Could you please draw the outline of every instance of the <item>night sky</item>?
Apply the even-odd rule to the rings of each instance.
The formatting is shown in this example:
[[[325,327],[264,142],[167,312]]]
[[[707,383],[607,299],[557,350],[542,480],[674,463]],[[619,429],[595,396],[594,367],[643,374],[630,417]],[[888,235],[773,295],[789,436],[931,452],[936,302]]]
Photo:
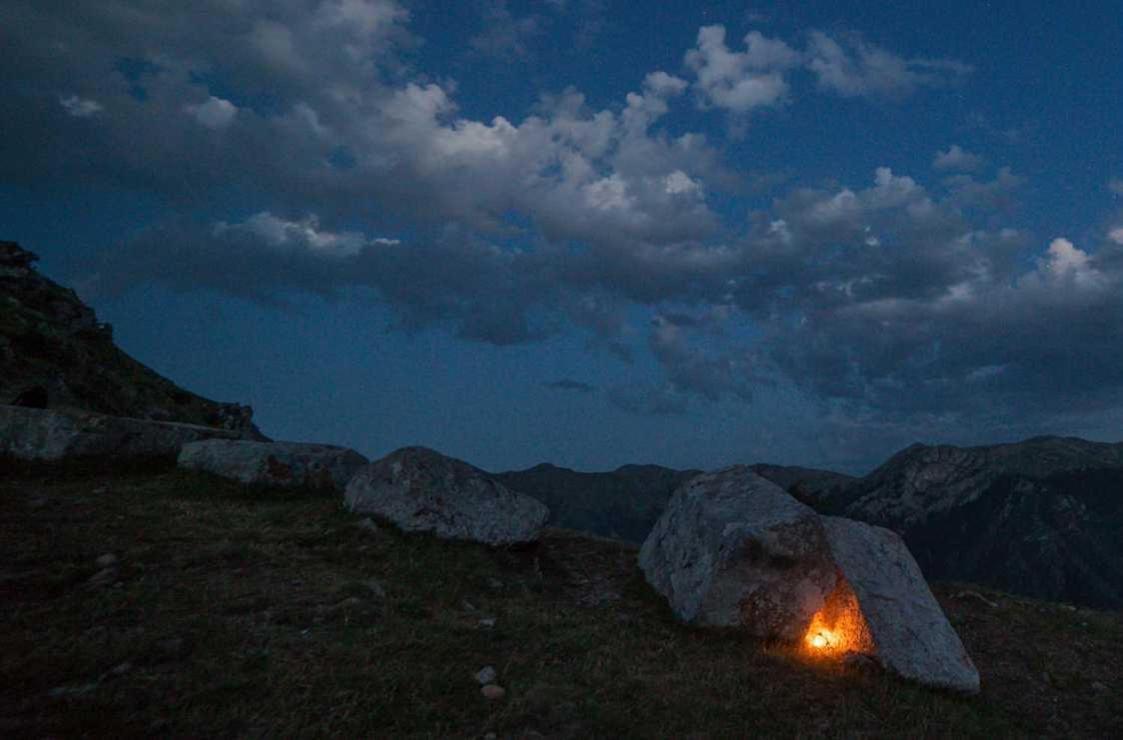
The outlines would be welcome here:
[[[425,444],[493,471],[546,461],[580,469],[605,469],[633,461],[706,468],[755,461],[821,466],[860,474],[912,441],[978,444],[1052,433],[1119,441],[1123,424],[1123,6],[1118,1],[665,3],[582,0],[416,2],[385,0],[4,0],[0,5],[0,236],[40,253],[43,273],[78,290],[131,355],[196,393],[254,405],[258,426],[275,438],[346,444],[374,458],[406,444]]]

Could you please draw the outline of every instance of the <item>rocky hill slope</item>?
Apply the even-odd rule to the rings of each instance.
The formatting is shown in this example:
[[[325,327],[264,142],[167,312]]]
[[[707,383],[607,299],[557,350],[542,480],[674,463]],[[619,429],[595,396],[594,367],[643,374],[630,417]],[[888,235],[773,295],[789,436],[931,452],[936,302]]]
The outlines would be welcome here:
[[[118,416],[192,423],[238,431],[249,437],[265,439],[253,424],[251,407],[213,401],[184,390],[120,350],[113,342],[111,326],[98,321],[94,312],[80,300],[74,292],[40,275],[33,266],[38,257],[13,242],[0,241],[0,403],[59,409],[77,409]]]
[[[1098,443],[1075,438],[1039,437],[1017,443],[972,447],[914,445],[898,453],[866,477],[834,490],[820,504],[821,509],[895,529],[903,535],[928,578],[965,580],[1048,599],[1119,608],[1123,602],[1123,444]]]

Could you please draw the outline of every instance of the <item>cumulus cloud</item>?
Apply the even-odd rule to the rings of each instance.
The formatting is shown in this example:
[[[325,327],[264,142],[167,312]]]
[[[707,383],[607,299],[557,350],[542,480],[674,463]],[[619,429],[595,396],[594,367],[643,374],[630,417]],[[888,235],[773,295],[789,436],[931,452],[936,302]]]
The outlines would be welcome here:
[[[211,96],[204,103],[188,105],[184,107],[185,112],[192,117],[200,124],[209,129],[218,130],[225,128],[232,123],[238,111],[237,107],[227,100]]]
[[[789,91],[789,86],[784,73],[799,63],[800,55],[783,41],[767,38],[755,30],[744,36],[745,52],[733,51],[726,44],[726,30],[721,24],[702,27],[698,33],[696,47],[686,54],[685,63],[697,76],[696,86],[702,103],[743,115],[755,108],[774,106],[784,103]]]
[[[1117,196],[1123,196],[1123,178],[1114,177],[1108,180],[1108,190]]]
[[[907,96],[920,86],[940,86],[950,84],[972,71],[970,66],[953,60],[906,59],[867,42],[855,34],[837,38],[820,31],[812,31],[809,36],[807,67],[817,75],[819,87],[844,97],[877,97],[898,98]]]
[[[1108,233],[1108,239],[1114,243],[1119,245],[1123,245],[1123,226],[1111,228]]]
[[[933,167],[938,170],[973,171],[981,168],[984,162],[982,157],[962,149],[959,145],[953,144],[946,150],[937,152],[933,162]]]
[[[956,62],[902,58],[852,37],[813,33],[803,52],[754,31],[730,47],[720,26],[703,27],[681,73],[653,70],[617,100],[595,107],[575,88],[546,95],[526,114],[467,115],[457,104],[455,83],[420,75],[398,51],[412,45],[405,6],[390,0],[278,0],[266,16],[254,3],[211,3],[205,15],[182,3],[132,6],[127,34],[113,3],[79,0],[79,13],[56,4],[9,0],[11,50],[2,74],[19,80],[5,125],[26,146],[0,157],[0,176],[9,182],[66,182],[77,176],[155,194],[196,217],[161,222],[106,251],[101,289],[116,292],[153,280],[183,291],[205,288],[272,304],[299,290],[325,296],[362,295],[390,306],[405,331],[440,326],[470,341],[512,345],[575,330],[589,335],[591,345],[655,367],[656,382],[606,382],[605,399],[634,413],[683,413],[693,401],[750,403],[760,385],[783,381],[822,403],[835,429],[881,429],[887,436],[917,424],[993,426],[1123,403],[1123,326],[1105,318],[1123,314],[1123,258],[1114,219],[1101,246],[1060,238],[1046,244],[1010,223],[1023,179],[1004,167],[988,179],[959,165],[937,181],[883,165],[864,182],[792,187],[751,213],[746,225],[722,221],[740,180],[722,160],[721,146],[698,132],[667,128],[668,115],[690,89],[705,106],[741,116],[790,101],[801,69],[811,69],[822,89],[838,95],[896,97],[958,79],[968,70]],[[81,80],[82,97],[113,112],[98,119],[97,138],[76,143],[64,135],[74,125],[56,91],[71,89],[75,60],[113,71],[121,57],[145,61],[144,73]],[[223,199],[232,188],[253,205],[237,213]],[[74,50],[70,56],[52,52],[56,40]],[[954,145],[940,155],[971,156]]]
[[[77,118],[86,118],[91,117],[103,110],[103,106],[96,101],[88,99],[83,99],[76,95],[67,95],[59,98],[59,103],[68,115]]]

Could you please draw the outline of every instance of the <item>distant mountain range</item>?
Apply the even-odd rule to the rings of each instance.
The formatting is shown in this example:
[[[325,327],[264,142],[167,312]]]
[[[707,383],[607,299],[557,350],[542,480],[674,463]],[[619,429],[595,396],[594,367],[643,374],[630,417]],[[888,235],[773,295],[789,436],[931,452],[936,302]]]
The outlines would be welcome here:
[[[1076,438],[1039,437],[1016,443],[974,447],[911,445],[865,477],[857,478],[825,470],[764,464],[751,465],[752,469],[823,513],[843,515],[900,531],[929,579],[973,582],[1039,598],[1113,608],[1123,607],[1123,445],[1092,442]],[[581,473],[549,465],[540,465],[525,471],[498,474],[507,486],[539,498],[551,508],[554,525],[640,542],[647,534],[674,489],[699,471],[680,471],[654,466],[626,466],[607,473]]]
[[[529,494],[546,504],[551,509],[553,525],[641,543],[659,516],[674,489],[701,471],[697,470],[679,471],[655,465],[626,465],[609,472],[587,473],[547,464],[541,464],[526,470],[492,474],[495,478],[511,489]]]

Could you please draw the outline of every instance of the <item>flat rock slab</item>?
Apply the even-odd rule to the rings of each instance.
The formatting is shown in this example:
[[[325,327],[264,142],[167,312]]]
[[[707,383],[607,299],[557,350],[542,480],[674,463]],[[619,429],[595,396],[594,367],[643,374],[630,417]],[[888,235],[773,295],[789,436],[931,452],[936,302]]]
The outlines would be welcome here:
[[[245,440],[210,439],[184,445],[178,457],[178,466],[187,469],[204,471],[244,483],[291,488],[305,488],[342,493],[351,477],[370,461],[352,449],[327,445],[285,442],[261,442]]]
[[[745,466],[737,466],[693,477],[673,494],[665,510],[641,548],[638,560],[648,582],[667,599],[677,617],[688,624],[712,626],[742,626],[758,637],[796,640],[804,635],[812,619],[836,584],[836,572],[820,519],[814,511]]]
[[[398,450],[360,470],[346,487],[345,502],[352,511],[370,514],[386,519],[408,532],[427,532],[446,539],[475,541],[491,545],[504,545],[536,541],[549,515],[549,509],[537,500],[509,489],[471,465],[422,447],[411,447]]]
[[[80,457],[108,457],[119,458],[175,456],[186,443],[205,439],[237,439],[242,435],[235,431],[189,424],[110,416],[85,412],[0,405],[0,454],[26,460],[52,461]]]
[[[980,678],[976,668],[929,588],[918,566],[900,537],[890,530],[839,517],[822,517],[823,524],[833,557],[841,575],[849,584],[856,598],[872,639],[875,659],[890,671],[928,685],[972,693],[979,692]]]

